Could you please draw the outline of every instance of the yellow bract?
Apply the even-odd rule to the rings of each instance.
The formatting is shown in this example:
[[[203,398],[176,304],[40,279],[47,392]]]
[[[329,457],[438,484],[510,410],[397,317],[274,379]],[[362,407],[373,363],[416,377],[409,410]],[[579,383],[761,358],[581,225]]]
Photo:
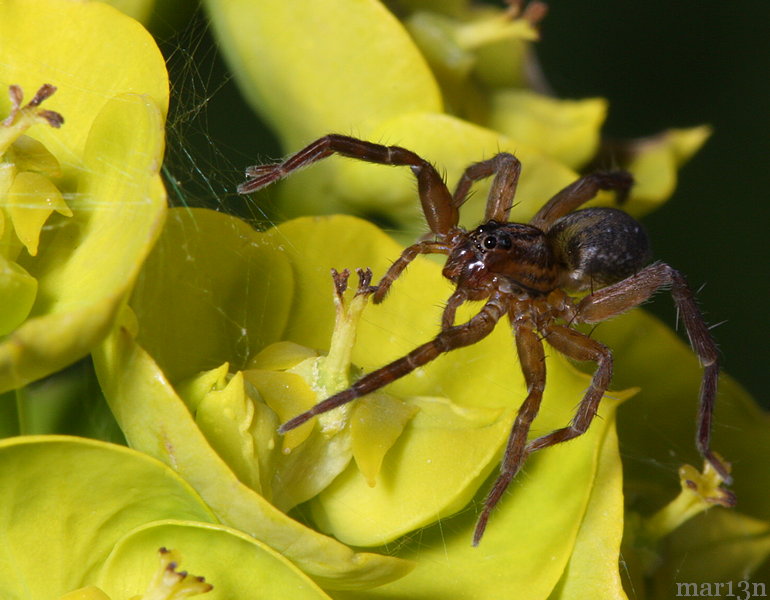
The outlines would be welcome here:
[[[6,165],[0,170],[0,202],[5,212],[3,285],[0,296],[10,300],[4,308],[2,331],[8,335],[0,344],[0,390],[9,390],[51,373],[84,356],[106,334],[162,224],[165,211],[165,192],[158,176],[164,148],[164,122],[168,101],[168,82],[163,59],[151,37],[138,23],[103,3],[44,0],[32,3],[0,2],[0,87],[16,86],[29,97],[45,83],[57,89],[55,95],[34,108],[39,119],[52,109],[64,117],[64,124],[56,129],[42,124],[24,130],[25,136],[14,138],[13,144],[4,144]],[[20,107],[13,123],[20,124],[30,107]],[[1,112],[14,112],[14,106],[0,105]],[[19,93],[12,92],[12,101],[18,105]]]
[[[207,5],[220,44],[246,96],[253,105],[263,107],[269,120],[278,130],[286,146],[298,148],[312,138],[331,131],[350,132],[353,126],[362,134],[372,125],[405,112],[441,111],[440,93],[424,59],[397,20],[381,3],[374,0],[304,0],[288,3],[282,0],[211,0]]]
[[[78,589],[63,595],[59,600],[111,600],[102,590],[95,586],[86,586],[86,587]]]
[[[393,446],[404,430],[405,426],[419,410],[417,406],[394,399],[383,393],[374,393],[361,399],[353,408],[350,418],[350,424],[352,443],[352,452],[359,470],[370,487],[375,487],[385,455]]]
[[[7,209],[13,223],[16,234],[31,256],[37,255],[39,239],[43,226],[51,213],[55,211],[64,216],[71,217],[73,213],[66,204],[58,188],[46,177],[38,173],[26,171],[17,174],[7,192]]]

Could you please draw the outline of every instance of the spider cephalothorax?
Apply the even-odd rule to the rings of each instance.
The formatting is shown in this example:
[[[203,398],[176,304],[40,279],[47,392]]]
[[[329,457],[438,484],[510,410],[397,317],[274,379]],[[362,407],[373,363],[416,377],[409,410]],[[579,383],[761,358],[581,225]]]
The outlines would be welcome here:
[[[479,300],[486,296],[472,292],[495,289],[504,286],[512,292],[517,288],[524,294],[539,295],[554,289],[557,278],[557,265],[546,235],[538,228],[524,224],[489,221],[470,232],[458,232],[445,266],[443,274],[460,288],[467,290],[469,300]]]
[[[426,364],[445,352],[472,344],[487,336],[502,317],[508,314],[528,392],[515,419],[501,465],[501,471],[486,500],[474,534],[473,544],[480,542],[490,513],[530,453],[576,437],[587,431],[612,377],[612,355],[609,348],[571,327],[576,324],[601,322],[641,304],[660,289],[669,287],[691,343],[704,368],[697,425],[696,446],[725,482],[730,483],[729,468],[710,448],[710,434],[719,370],[717,349],[683,275],[663,262],[649,263],[651,254],[646,234],[640,225],[623,211],[612,208],[578,208],[602,190],[615,190],[622,201],[632,185],[632,177],[624,171],[600,172],[584,176],[552,197],[527,224],[507,222],[522,166],[512,154],[502,153],[467,167],[452,195],[435,168],[415,153],[397,146],[385,146],[333,133],[319,139],[281,163],[250,167],[239,193],[249,193],[277,181],[297,169],[335,153],[379,164],[409,166],[416,176],[422,208],[433,238],[407,247],[376,286],[372,301],[381,303],[393,282],[418,254],[447,254],[443,274],[456,286],[443,311],[441,332],[403,357],[362,377],[347,389],[330,397],[280,426],[281,433],[297,427],[313,417],[372,392]],[[575,361],[594,361],[597,365],[590,384],[569,425],[528,441],[529,427],[537,414],[545,385],[544,337],[552,347]],[[494,176],[482,225],[469,232],[459,227],[459,211],[474,181]],[[455,324],[456,309],[465,301],[485,300],[482,309],[466,323]],[[575,292],[590,292],[580,298],[569,295]]]

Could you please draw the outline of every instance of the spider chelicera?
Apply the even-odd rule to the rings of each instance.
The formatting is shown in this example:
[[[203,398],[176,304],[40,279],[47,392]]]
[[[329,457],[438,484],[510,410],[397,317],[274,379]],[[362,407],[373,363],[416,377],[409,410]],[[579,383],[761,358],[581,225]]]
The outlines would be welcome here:
[[[508,314],[528,392],[517,414],[504,453],[499,474],[486,499],[474,533],[473,544],[479,544],[491,512],[529,455],[535,451],[578,437],[588,429],[612,376],[612,353],[606,346],[571,327],[576,324],[601,322],[643,303],[661,288],[669,288],[693,348],[703,367],[696,435],[696,447],[726,483],[730,483],[729,467],[710,448],[710,435],[719,371],[717,348],[683,275],[663,262],[650,262],[649,242],[643,228],[623,210],[606,207],[577,209],[602,190],[614,190],[622,202],[634,181],[626,171],[597,172],[582,177],[553,196],[527,224],[507,222],[522,167],[516,156],[503,152],[467,167],[452,195],[436,169],[420,156],[402,147],[381,145],[342,135],[332,134],[322,137],[280,163],[253,166],[246,169],[247,180],[237,190],[247,195],[287,176],[294,171],[334,154],[385,165],[409,166],[415,175],[423,211],[433,238],[407,247],[374,289],[373,302],[382,302],[394,281],[418,254],[447,254],[443,275],[456,286],[443,311],[439,334],[400,358],[366,375],[347,388],[281,425],[280,432],[290,431],[314,417],[381,388],[445,353],[478,342],[491,332],[502,317]],[[590,384],[569,425],[528,441],[530,426],[539,411],[546,378],[544,339],[559,352],[576,361],[594,361],[597,365]],[[459,212],[474,182],[494,175],[482,225],[468,232],[459,226]],[[486,303],[467,323],[455,324],[456,309],[466,301],[482,301]]]

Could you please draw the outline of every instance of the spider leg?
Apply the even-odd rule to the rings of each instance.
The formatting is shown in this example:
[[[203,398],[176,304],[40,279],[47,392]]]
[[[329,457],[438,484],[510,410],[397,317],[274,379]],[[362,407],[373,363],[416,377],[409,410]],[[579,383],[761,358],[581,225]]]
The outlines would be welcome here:
[[[456,312],[457,308],[465,302],[468,298],[467,292],[462,288],[457,288],[449,298],[442,314],[441,328],[444,330],[451,328],[454,324]]]
[[[508,153],[500,153],[489,159],[475,163],[467,167],[460,179],[453,195],[452,202],[453,206],[459,208],[467,199],[470,188],[473,183],[482,179],[495,175],[488,197],[484,221],[494,220],[500,222],[507,222],[521,171],[521,163],[516,157]]]
[[[241,194],[252,193],[290,175],[292,172],[335,154],[364,161],[391,166],[410,166],[417,179],[419,195],[422,203],[422,208],[431,231],[436,234],[445,234],[458,225],[458,209],[453,205],[450,193],[437,170],[430,163],[413,152],[398,146],[387,146],[337,134],[329,134],[315,141],[282,162],[272,164],[249,167],[246,171],[247,181],[238,186],[237,191]]]
[[[534,216],[528,223],[545,231],[558,219],[576,209],[596,196],[599,190],[617,190],[618,202],[622,203],[626,198],[633,183],[632,175],[625,171],[600,171],[586,175],[563,189],[550,199]]]
[[[665,263],[655,262],[634,275],[585,297],[577,306],[576,322],[595,323],[605,320],[636,306],[645,301],[661,288],[671,288],[671,293],[679,314],[684,322],[691,346],[698,357],[704,369],[700,391],[699,407],[696,432],[696,445],[701,455],[712,465],[726,484],[732,483],[728,466],[714,454],[710,447],[711,427],[716,397],[719,372],[718,352],[714,341],[696,303],[694,295],[682,274]]]
[[[586,432],[597,412],[599,404],[610,383],[613,363],[611,351],[604,345],[577,331],[565,326],[553,325],[544,330],[549,344],[564,355],[577,361],[592,361],[598,364],[590,385],[569,425],[537,438],[528,443],[525,450],[525,456],[536,451],[577,437]]]
[[[569,426],[557,430],[526,443],[527,434],[540,406],[545,382],[545,358],[541,341],[533,330],[520,328],[516,330],[517,347],[528,387],[528,395],[521,407],[514,423],[501,466],[501,473],[489,493],[474,533],[473,546],[478,545],[486,527],[489,515],[529,455],[535,451],[579,436],[587,430],[597,411],[599,403],[610,382],[612,367],[611,352],[605,346],[570,328],[561,326],[551,326],[547,331],[549,343],[566,355],[579,361],[592,360],[599,364],[590,386]]]
[[[422,241],[414,244],[404,249],[401,255],[390,267],[377,286],[373,296],[373,302],[377,304],[381,303],[384,299],[394,281],[398,278],[408,265],[412,261],[420,254],[440,253],[449,254],[451,247],[449,244],[439,241]]]
[[[488,494],[474,532],[473,545],[478,545],[485,531],[490,514],[521,467],[526,457],[526,442],[530,427],[539,410],[545,385],[546,371],[543,345],[531,324],[524,325],[514,322],[514,330],[519,359],[528,389],[528,394],[518,412],[511,431],[500,468],[500,473]]]
[[[326,412],[379,389],[437,358],[440,354],[476,343],[491,333],[497,322],[508,311],[503,296],[493,296],[475,316],[467,322],[442,331],[432,340],[419,346],[404,356],[364,376],[348,388],[320,402],[307,411],[289,420],[279,428],[279,433],[284,433],[301,425],[313,417]]]

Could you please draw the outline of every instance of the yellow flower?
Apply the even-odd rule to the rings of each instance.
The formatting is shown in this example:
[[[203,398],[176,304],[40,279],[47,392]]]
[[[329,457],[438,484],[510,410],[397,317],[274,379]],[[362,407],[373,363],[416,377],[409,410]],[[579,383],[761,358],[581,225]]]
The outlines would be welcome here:
[[[175,209],[137,284],[124,325],[94,354],[97,373],[109,403],[130,444],[168,463],[192,484],[223,523],[249,533],[292,560],[326,589],[365,589],[406,596],[418,589],[430,597],[452,597],[452,590],[480,589],[489,594],[504,584],[517,589],[538,573],[537,589],[544,594],[580,565],[591,563],[596,585],[618,589],[617,557],[622,531],[621,476],[614,429],[615,400],[606,399],[597,422],[582,439],[533,457],[512,493],[499,507],[480,547],[471,547],[477,493],[486,494],[484,481],[495,468],[524,387],[507,328],[501,327],[480,344],[454,352],[343,411],[282,439],[275,430],[281,421],[323,398],[329,386],[334,388],[401,355],[435,334],[436,307],[447,295],[439,266],[427,259],[417,259],[384,304],[363,306],[353,339],[344,332],[351,315],[336,318],[329,272],[333,266],[366,265],[381,274],[401,247],[373,226],[352,217],[295,220],[260,234],[241,221],[214,211]],[[567,422],[589,379],[557,355],[549,357],[549,383],[537,429],[551,430]],[[389,428],[373,448],[356,450],[354,419],[373,419],[373,427]],[[354,547],[381,547],[378,552],[357,552],[291,518],[299,495],[319,529]],[[329,347],[341,341],[348,359]]]
[[[164,146],[163,126],[168,102],[168,82],[163,60],[153,40],[139,24],[108,6],[98,3],[46,0],[30,3],[11,0],[0,3],[0,88],[11,91],[9,105],[0,99],[0,210],[3,217],[0,293],[3,303],[2,332],[5,336],[0,344],[0,390],[13,389],[51,373],[86,355],[107,333],[162,225],[165,209],[165,194],[159,175]],[[28,117],[35,111],[43,120],[55,113],[64,118],[62,127],[31,123]],[[22,107],[21,94],[49,96],[55,88],[53,97],[32,99],[32,107]]]

